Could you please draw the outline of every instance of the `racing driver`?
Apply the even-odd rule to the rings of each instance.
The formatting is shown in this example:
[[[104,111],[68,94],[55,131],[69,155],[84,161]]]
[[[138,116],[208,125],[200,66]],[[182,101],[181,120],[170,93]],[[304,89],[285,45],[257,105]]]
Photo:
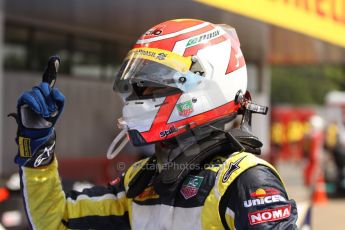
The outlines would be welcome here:
[[[142,35],[128,53],[115,78],[114,89],[124,101],[122,117],[119,121],[121,131],[109,148],[108,157],[113,158],[129,140],[135,146],[155,144],[154,155],[133,164],[122,176],[105,186],[96,186],[81,192],[73,191],[65,193],[62,189],[58,171],[57,157],[54,153],[56,137],[54,127],[64,108],[64,96],[54,85],[55,80],[49,78],[55,74],[46,71],[43,83],[20,95],[17,105],[18,130],[17,135],[18,153],[15,159],[20,168],[22,194],[31,229],[296,229],[297,211],[295,201],[289,198],[279,174],[272,165],[257,157],[263,144],[251,131],[251,118],[253,113],[267,114],[267,107],[254,104],[247,89],[247,75],[246,66],[235,29],[227,25],[192,19],[177,19],[158,24]],[[236,116],[241,120],[240,125],[233,127]]]

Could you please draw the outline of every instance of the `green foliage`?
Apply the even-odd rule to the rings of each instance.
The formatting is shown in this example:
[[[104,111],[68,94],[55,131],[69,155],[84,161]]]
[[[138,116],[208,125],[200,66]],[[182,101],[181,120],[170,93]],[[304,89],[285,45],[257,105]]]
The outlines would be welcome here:
[[[317,104],[322,105],[324,102],[325,95],[330,91],[336,90],[345,91],[345,66],[331,66],[327,65],[323,66],[312,66],[273,66],[272,71],[271,100],[273,105],[281,104],[300,105],[313,105]]]

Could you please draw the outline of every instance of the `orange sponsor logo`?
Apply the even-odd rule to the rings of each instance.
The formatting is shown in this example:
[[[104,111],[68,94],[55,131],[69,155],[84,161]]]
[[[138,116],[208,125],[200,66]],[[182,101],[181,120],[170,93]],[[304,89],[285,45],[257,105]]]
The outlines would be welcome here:
[[[140,194],[136,197],[135,196],[135,200],[140,201],[144,201],[150,199],[155,199],[159,198],[159,196],[156,192],[153,187],[149,187],[147,188]]]

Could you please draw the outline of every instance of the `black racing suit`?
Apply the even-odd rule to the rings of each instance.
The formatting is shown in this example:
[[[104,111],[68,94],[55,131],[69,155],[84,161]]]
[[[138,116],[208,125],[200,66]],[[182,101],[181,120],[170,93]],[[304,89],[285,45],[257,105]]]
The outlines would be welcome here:
[[[289,199],[283,184],[276,171],[271,165],[250,153],[243,152],[231,154],[228,158],[217,156],[201,168],[195,169],[182,179],[177,188],[168,193],[158,194],[152,184],[148,183],[140,194],[132,198],[128,196],[128,191],[134,186],[131,182],[142,169],[147,166],[148,158],[133,164],[123,176],[118,178],[106,187],[98,186],[79,192],[73,191],[67,194],[63,192],[58,174],[56,158],[50,165],[35,168],[21,167],[21,179],[26,209],[30,223],[33,229],[161,229],[296,229],[297,211],[295,202]]]

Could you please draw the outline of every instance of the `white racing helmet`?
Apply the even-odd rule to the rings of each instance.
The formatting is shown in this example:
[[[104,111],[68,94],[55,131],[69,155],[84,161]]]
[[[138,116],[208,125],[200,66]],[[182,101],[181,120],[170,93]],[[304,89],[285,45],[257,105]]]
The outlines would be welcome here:
[[[184,133],[188,130],[210,123],[237,113],[241,106],[235,99],[239,92],[246,93],[247,83],[247,72],[244,58],[241,51],[239,41],[235,29],[227,25],[217,25],[204,21],[192,19],[179,19],[167,21],[155,26],[142,35],[127,55],[115,79],[114,90],[120,94],[124,102],[123,116],[120,120],[120,126],[123,130],[114,142],[108,152],[108,158],[112,157],[117,153],[112,151],[115,146],[126,133],[133,145],[138,146],[168,140]]]

